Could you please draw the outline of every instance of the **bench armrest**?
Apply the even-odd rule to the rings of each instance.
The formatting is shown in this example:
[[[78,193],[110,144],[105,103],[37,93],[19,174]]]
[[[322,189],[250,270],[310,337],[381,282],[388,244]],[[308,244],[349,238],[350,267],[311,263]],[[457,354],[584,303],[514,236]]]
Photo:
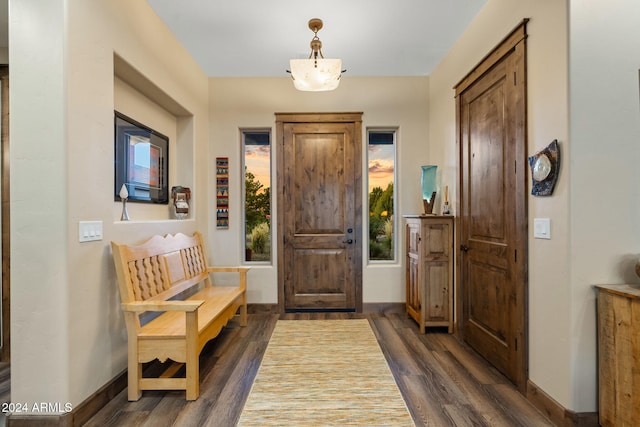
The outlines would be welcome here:
[[[197,310],[204,302],[203,300],[190,300],[180,301],[176,300],[174,301],[138,301],[126,303],[122,303],[122,308],[126,311],[140,312],[151,311],[175,311],[192,312]]]
[[[214,266],[207,269],[208,273],[227,272],[233,273],[234,272],[239,273],[240,279],[239,287],[243,290],[246,290],[247,278],[247,273],[252,267],[232,267]]]
[[[216,272],[232,272],[245,273],[252,268],[250,267],[222,267],[214,266],[212,267],[208,267],[208,271],[209,273]]]

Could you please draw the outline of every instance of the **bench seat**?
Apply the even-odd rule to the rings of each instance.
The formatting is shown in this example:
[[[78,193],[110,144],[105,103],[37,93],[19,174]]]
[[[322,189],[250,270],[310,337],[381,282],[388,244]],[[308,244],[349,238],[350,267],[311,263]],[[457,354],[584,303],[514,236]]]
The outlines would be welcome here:
[[[243,291],[237,287],[223,286],[215,286],[202,289],[192,296],[186,299],[186,301],[203,301],[198,310],[198,333],[200,334],[214,322],[224,316],[224,311],[229,309],[235,299],[242,295]],[[160,338],[165,337],[170,338],[186,336],[186,325],[184,313],[176,311],[169,311],[164,313],[142,326],[138,335],[140,338],[149,337]],[[236,305],[233,316],[238,308]]]

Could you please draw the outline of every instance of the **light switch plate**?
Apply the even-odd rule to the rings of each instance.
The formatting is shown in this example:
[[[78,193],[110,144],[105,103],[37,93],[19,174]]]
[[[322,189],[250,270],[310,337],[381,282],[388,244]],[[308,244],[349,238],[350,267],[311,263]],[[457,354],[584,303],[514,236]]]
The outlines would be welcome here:
[[[97,241],[102,240],[103,236],[102,233],[103,229],[103,225],[102,221],[79,221],[79,242]]]
[[[545,239],[551,239],[550,226],[550,218],[534,218],[534,238]]]

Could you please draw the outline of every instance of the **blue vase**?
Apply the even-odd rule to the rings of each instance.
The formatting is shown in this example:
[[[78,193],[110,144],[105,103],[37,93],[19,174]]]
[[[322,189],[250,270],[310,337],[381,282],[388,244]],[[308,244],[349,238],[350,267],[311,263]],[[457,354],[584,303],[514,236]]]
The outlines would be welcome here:
[[[425,214],[431,214],[433,211],[433,207],[435,199],[436,193],[436,177],[437,165],[426,165],[421,167],[422,169],[422,192],[423,202],[425,210]]]

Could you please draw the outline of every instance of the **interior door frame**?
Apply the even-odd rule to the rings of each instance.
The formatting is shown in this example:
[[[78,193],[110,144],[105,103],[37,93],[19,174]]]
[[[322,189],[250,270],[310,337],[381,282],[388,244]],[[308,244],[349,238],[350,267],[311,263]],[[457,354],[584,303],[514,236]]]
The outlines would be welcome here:
[[[460,99],[459,95],[472,85],[490,69],[510,53],[521,55],[523,72],[517,79],[523,79],[524,91],[520,107],[516,133],[517,144],[516,191],[523,190],[516,198],[516,231],[518,236],[515,245],[519,258],[515,271],[516,277],[517,334],[518,346],[516,377],[514,383],[522,394],[526,394],[528,375],[528,351],[529,345],[528,322],[528,229],[527,158],[527,147],[526,68],[526,25],[529,19],[523,19],[503,40],[480,61],[459,83],[454,86],[456,111],[456,140],[458,155],[458,179],[457,206],[461,207],[463,202],[462,186],[463,184],[461,150],[462,145],[461,134]],[[464,293],[461,280],[462,266],[459,255],[456,259],[455,287],[456,303],[456,315],[455,334],[464,341],[464,328],[459,325],[463,323]],[[461,240],[461,231],[456,231],[456,251],[460,254]],[[456,217],[456,230],[461,230],[462,214]]]
[[[275,113],[276,117],[276,164],[277,174],[276,178],[277,194],[277,227],[276,231],[278,296],[278,309],[281,314],[285,313],[284,267],[285,267],[283,233],[284,225],[283,211],[286,194],[282,184],[283,180],[284,150],[284,123],[354,123],[354,156],[355,176],[354,189],[355,217],[358,224],[354,224],[355,237],[363,236],[362,203],[362,112],[317,112],[315,113]],[[355,282],[355,306],[357,313],[361,313],[363,309],[362,268],[363,239],[356,237],[354,258]]]

